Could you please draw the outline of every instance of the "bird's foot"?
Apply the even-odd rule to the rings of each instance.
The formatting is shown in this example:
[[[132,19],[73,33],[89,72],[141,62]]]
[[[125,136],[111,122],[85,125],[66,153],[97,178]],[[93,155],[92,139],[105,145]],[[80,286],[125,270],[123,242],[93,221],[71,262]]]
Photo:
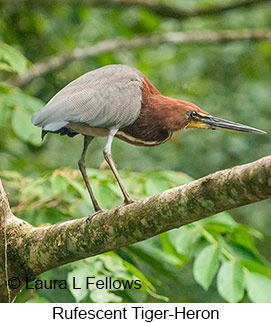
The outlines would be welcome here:
[[[129,200],[125,200],[122,204],[118,205],[114,210],[116,210],[116,211],[123,207],[133,203],[136,202],[136,201],[130,198]]]
[[[136,201],[129,197],[130,198],[125,199],[123,204],[120,205],[128,205],[133,203],[136,202]]]
[[[125,199],[125,201],[121,204],[115,208],[116,211],[123,207],[133,203],[136,202],[136,201],[131,198],[127,199]],[[105,209],[102,209],[98,210],[92,214],[91,214],[86,218],[86,222],[90,222],[96,215],[106,211]]]
[[[101,213],[107,210],[104,209],[101,209],[94,212],[94,213],[89,215],[86,219],[86,222],[90,222],[96,215]]]

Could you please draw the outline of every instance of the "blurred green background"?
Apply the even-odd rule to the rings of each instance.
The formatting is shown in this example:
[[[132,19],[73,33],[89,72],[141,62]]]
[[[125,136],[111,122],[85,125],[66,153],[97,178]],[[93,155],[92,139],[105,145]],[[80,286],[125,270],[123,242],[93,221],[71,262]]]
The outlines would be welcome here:
[[[193,102],[213,115],[268,131],[268,136],[246,135],[224,131],[191,130],[177,133],[165,144],[150,149],[132,146],[114,139],[112,154],[119,170],[123,170],[123,176],[127,174],[127,181],[131,172],[139,172],[145,182],[148,183],[148,172],[158,171],[153,184],[157,192],[181,183],[165,180],[171,184],[162,184],[156,177],[159,171],[183,172],[196,179],[218,170],[246,163],[270,154],[271,131],[270,131],[271,110],[271,41],[242,41],[214,44],[183,44],[183,45],[165,44],[149,47],[119,50],[83,60],[76,60],[46,75],[35,79],[20,92],[5,85],[17,76],[6,68],[0,73],[3,82],[0,90],[0,170],[7,186],[14,195],[11,195],[11,204],[16,207],[20,201],[23,186],[18,185],[18,177],[12,177],[7,171],[16,171],[30,182],[46,177],[46,182],[54,170],[70,167],[76,169],[82,148],[82,136],[72,138],[49,134],[42,145],[39,137],[39,130],[30,125],[30,112],[38,109],[58,91],[73,79],[90,70],[109,64],[117,63],[132,65],[142,71],[153,84],[165,95]],[[85,48],[107,39],[114,39],[118,37],[130,38],[151,33],[164,33],[177,31],[238,30],[243,28],[271,28],[271,6],[269,1],[248,8],[242,7],[211,16],[176,19],[163,17],[145,8],[133,7],[114,8],[105,5],[102,7],[73,4],[74,5],[51,3],[51,4],[26,2],[17,6],[13,2],[0,4],[0,41],[16,49],[28,59],[28,67],[53,55],[69,53],[76,48]],[[181,269],[175,268],[173,264],[167,264],[172,272],[172,278],[163,272],[156,283],[159,293],[168,297],[171,301],[222,301],[213,283],[208,291],[204,291],[192,278],[191,261]],[[269,260],[271,257],[270,241],[271,241],[270,200],[233,210],[230,213],[236,221],[258,230],[264,234],[262,239],[256,239],[257,250]],[[104,168],[102,150],[106,139],[95,138],[87,154],[87,167]],[[22,207],[17,215],[36,225],[46,222],[54,223],[65,219],[65,207],[61,218],[53,212],[39,217],[40,221],[35,216],[40,211],[25,211]],[[163,1],[165,3],[188,10],[202,9],[226,3],[224,1],[190,0],[189,2]],[[57,301],[72,301],[72,296],[32,295],[37,300]],[[104,179],[99,178],[99,172],[88,173],[98,180],[105,181],[105,186],[111,175],[104,169]],[[146,275],[152,276],[154,270],[143,264],[141,267],[134,263]],[[89,208],[81,206],[68,216],[78,217]],[[118,255],[129,262],[134,249]],[[141,197],[131,183],[131,190],[136,198]],[[155,192],[145,190],[142,194],[148,195]],[[32,298],[28,294],[22,302]],[[142,301],[153,301],[152,296]],[[109,207],[113,198],[104,206]],[[177,290],[182,290],[181,297]],[[132,301],[140,301],[140,297]]]

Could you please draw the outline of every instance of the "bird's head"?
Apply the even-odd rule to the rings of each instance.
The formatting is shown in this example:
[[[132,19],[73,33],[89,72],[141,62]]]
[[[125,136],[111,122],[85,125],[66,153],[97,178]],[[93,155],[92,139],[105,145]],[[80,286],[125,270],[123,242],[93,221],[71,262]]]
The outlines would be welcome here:
[[[183,101],[183,105],[182,110],[183,118],[185,118],[185,124],[184,128],[187,129],[193,128],[206,129],[221,129],[242,132],[260,134],[266,134],[266,132],[252,127],[233,122],[219,118],[213,116],[201,109],[195,105],[188,102]]]

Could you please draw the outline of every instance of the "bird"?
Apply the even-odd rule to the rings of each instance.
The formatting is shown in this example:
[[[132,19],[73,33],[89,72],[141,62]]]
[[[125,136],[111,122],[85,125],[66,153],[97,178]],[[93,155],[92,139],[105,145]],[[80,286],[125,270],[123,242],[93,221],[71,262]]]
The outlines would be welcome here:
[[[78,134],[83,135],[84,139],[83,149],[78,164],[81,173],[93,205],[95,214],[103,211],[93,193],[86,171],[85,156],[90,143],[96,137],[108,137],[103,150],[104,158],[110,167],[121,190],[124,198],[124,205],[135,202],[130,196],[123,183],[111,156],[111,148],[113,140],[116,137],[130,144],[138,146],[154,146],[162,144],[169,140],[174,132],[186,129],[221,129],[258,134],[265,134],[266,132],[255,128],[215,117],[194,104],[187,101],[176,99],[162,95],[159,91],[146,77],[143,73],[131,66],[118,64],[104,66],[86,73],[71,82],[58,92],[46,105],[33,115],[31,120],[34,125],[42,128],[42,140],[47,133],[56,133],[73,137]]]

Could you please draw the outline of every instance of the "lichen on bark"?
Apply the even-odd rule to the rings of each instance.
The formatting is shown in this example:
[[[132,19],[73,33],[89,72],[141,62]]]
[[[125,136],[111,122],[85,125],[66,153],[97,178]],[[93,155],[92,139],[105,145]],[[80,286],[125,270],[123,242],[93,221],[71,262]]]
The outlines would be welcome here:
[[[99,254],[138,242],[161,233],[207,217],[229,209],[256,202],[271,197],[271,155],[249,164],[238,166],[211,174],[203,178],[147,198],[127,206],[106,211],[97,215],[90,221],[85,218],[78,219],[44,227],[36,228],[14,216],[10,210],[7,198],[0,180],[0,251],[1,255],[0,262],[0,301],[5,303],[9,300],[7,291],[6,278],[16,276],[22,281],[19,288],[11,292],[11,300],[24,284],[26,279],[31,280],[41,273],[70,262]],[[8,262],[7,275],[5,269],[5,248],[7,248]],[[4,238],[3,232],[6,232],[6,242]]]

